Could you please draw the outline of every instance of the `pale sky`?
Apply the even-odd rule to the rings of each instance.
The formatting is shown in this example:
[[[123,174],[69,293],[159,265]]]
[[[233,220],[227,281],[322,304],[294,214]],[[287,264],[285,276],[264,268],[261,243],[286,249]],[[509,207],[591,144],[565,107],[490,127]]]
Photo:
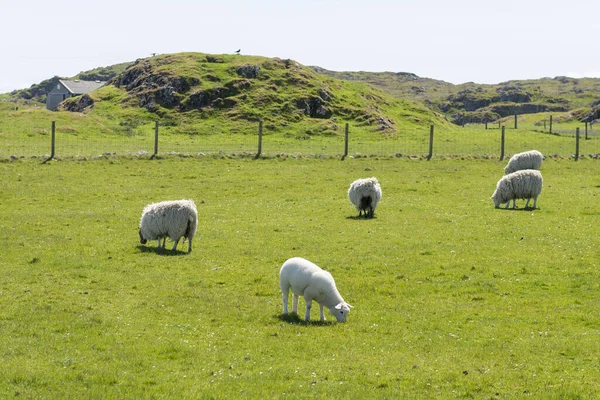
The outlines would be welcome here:
[[[221,54],[241,49],[241,54],[292,59],[302,64],[318,66],[335,71],[408,72],[457,84],[470,81],[478,83],[497,83],[509,80],[562,76],[579,77],[600,77],[599,23],[600,2],[587,0],[506,0],[500,1],[478,0],[308,0],[298,1],[276,0],[93,0],[0,0],[0,93],[26,88],[54,76],[71,77],[82,71],[147,57],[154,53],[199,52]]]

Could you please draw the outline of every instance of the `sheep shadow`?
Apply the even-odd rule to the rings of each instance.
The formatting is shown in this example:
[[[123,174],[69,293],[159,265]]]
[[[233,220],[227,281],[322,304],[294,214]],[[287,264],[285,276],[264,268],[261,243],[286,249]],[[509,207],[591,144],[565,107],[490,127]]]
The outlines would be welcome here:
[[[288,314],[279,314],[274,317],[280,320],[280,321],[295,325],[308,326],[331,326],[335,323],[332,321],[319,321],[321,320],[313,321],[306,321],[297,314],[292,312]]]
[[[183,256],[188,254],[187,250],[185,251],[177,250],[173,251],[170,249],[166,249],[155,247],[151,247],[142,245],[138,245],[137,247],[140,252],[145,253],[153,253],[158,255],[170,257],[173,256]]]
[[[362,216],[352,215],[354,216],[350,216],[346,217],[346,219],[351,220],[373,220],[377,218],[376,216],[370,217],[364,215]]]
[[[540,208],[539,207],[535,208],[531,207],[515,208],[509,208],[507,209],[503,207],[501,207],[500,208],[502,211],[506,211],[521,212],[525,211],[529,212],[530,211],[540,210]]]

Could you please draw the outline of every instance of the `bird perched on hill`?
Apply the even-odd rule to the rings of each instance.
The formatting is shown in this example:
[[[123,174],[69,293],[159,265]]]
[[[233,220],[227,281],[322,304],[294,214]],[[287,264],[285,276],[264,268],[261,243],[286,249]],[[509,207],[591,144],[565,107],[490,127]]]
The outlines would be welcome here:
[[[236,54],[240,54],[241,49],[239,49],[235,51]]]

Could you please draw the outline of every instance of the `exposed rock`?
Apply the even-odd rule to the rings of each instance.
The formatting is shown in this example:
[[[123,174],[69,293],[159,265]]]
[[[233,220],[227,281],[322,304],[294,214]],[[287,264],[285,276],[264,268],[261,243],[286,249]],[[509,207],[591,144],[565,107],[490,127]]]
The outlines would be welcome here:
[[[251,82],[245,79],[241,80],[233,80],[224,85],[228,90],[226,94],[229,96],[232,96],[237,94],[241,92],[242,90],[250,88],[253,84]]]
[[[493,104],[488,107],[489,111],[496,113],[502,117],[518,114],[516,115],[526,114],[544,112],[561,112],[568,111],[568,107],[561,105],[557,105],[553,106],[544,104],[530,103],[523,103],[519,104],[515,103],[501,103],[497,104]]]
[[[496,90],[499,96],[499,101],[505,102],[524,103],[531,102],[532,98],[531,94],[520,86],[512,86],[508,85],[500,88]]]
[[[304,114],[312,118],[321,118],[323,119],[330,118],[332,114],[332,111],[325,107],[325,102],[319,97],[313,96],[309,98],[301,98],[296,101],[296,107],[302,110]]]
[[[210,63],[223,63],[223,61],[221,58],[214,56],[210,55],[206,55],[206,61]]]
[[[475,111],[473,112],[462,112],[452,115],[452,122],[458,125],[463,125],[471,123],[483,123],[497,121],[500,117],[500,115],[494,112],[490,111]]]
[[[89,107],[93,106],[94,102],[87,94],[83,94],[83,95],[71,98],[61,103],[59,107],[65,111],[76,112],[82,112]]]
[[[250,79],[257,78],[259,73],[260,67],[256,65],[244,64],[246,65],[241,66],[236,69],[236,72],[239,76]]]
[[[191,94],[183,103],[183,110],[200,109],[206,107],[212,106],[212,104],[215,100],[224,98],[226,93],[227,93],[227,89],[223,87],[215,88],[197,91]]]

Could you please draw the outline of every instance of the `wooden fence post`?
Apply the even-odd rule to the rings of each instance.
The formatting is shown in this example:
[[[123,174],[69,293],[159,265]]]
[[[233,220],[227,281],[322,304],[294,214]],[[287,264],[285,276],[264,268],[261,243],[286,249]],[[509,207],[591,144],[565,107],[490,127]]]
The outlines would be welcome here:
[[[505,126],[502,126],[501,135],[501,149],[500,160],[501,162],[504,158],[505,150]]]
[[[155,120],[155,127],[154,146],[154,152],[152,156],[151,155],[151,159],[153,159],[157,156],[158,150],[158,146],[159,126],[159,121],[157,120]]]
[[[585,140],[588,140],[588,122],[585,122]]]
[[[551,135],[552,131],[552,127],[553,117],[554,116],[550,115],[549,124],[549,132]]]
[[[43,163],[46,163],[53,159],[54,159],[55,153],[55,121],[52,121],[51,126],[51,152],[50,157],[43,161]]]
[[[514,116],[514,129],[517,129],[518,127],[517,118],[518,120],[518,116],[516,113]]]
[[[259,122],[258,141],[258,149],[255,159],[257,159],[261,156],[262,150],[262,146],[263,126],[263,122],[261,119]]]
[[[579,157],[579,146],[580,134],[580,130],[578,126],[576,129],[576,142],[575,157],[575,161],[578,161]]]
[[[345,136],[344,153],[341,159],[344,160],[348,156],[349,144],[349,125],[347,122],[345,125]]]
[[[489,129],[488,128],[488,123],[486,119],[485,124],[485,130]]]
[[[429,153],[427,159],[428,161],[432,159],[433,153],[433,149],[434,131],[434,125],[431,125],[430,128],[430,132],[429,149]]]
[[[55,155],[55,121],[52,121],[51,134],[51,152],[50,159],[53,159]]]

